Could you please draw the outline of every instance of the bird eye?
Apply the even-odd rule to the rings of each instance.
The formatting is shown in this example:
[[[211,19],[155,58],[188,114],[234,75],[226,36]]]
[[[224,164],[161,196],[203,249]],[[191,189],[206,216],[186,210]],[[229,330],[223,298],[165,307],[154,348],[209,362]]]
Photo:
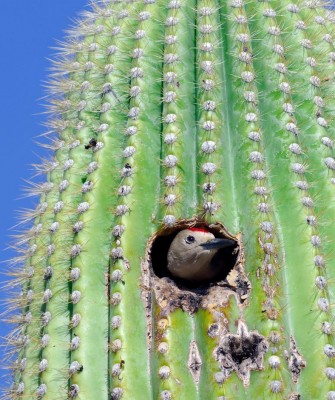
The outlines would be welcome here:
[[[194,242],[195,241],[195,237],[190,235],[186,237],[186,242],[189,244]]]

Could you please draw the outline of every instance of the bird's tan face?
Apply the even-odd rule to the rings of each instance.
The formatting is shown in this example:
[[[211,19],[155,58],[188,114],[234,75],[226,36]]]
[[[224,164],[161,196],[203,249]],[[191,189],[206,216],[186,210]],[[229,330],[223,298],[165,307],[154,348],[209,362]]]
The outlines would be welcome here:
[[[170,250],[174,251],[175,249],[179,252],[184,252],[191,256],[191,254],[194,254],[194,250],[197,249],[196,254],[207,251],[200,246],[200,245],[208,242],[214,239],[216,237],[212,233],[205,231],[193,231],[186,229],[179,232],[174,239],[171,245]]]
[[[216,238],[212,233],[202,230],[193,231],[189,229],[185,229],[178,233],[172,242],[168,254],[168,269],[173,275],[179,278],[191,280],[207,279],[211,279],[209,264],[215,253],[217,252],[218,248],[208,248],[201,246],[212,241]]]

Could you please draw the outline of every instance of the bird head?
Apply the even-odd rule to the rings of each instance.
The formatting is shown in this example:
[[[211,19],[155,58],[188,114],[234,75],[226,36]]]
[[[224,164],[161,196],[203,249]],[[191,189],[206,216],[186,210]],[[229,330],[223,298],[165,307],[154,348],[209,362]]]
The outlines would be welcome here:
[[[171,274],[175,277],[192,281],[201,280],[208,280],[214,278],[218,271],[211,262],[214,256],[219,249],[231,246],[235,246],[236,242],[232,240],[223,238],[216,238],[214,234],[203,228],[189,228],[181,231],[176,235],[171,244],[168,253],[168,263],[167,267]]]

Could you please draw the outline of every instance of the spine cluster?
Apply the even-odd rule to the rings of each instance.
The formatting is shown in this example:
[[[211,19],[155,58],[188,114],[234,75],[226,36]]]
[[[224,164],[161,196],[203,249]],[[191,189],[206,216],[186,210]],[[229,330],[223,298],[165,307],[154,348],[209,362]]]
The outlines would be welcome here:
[[[183,101],[181,94],[180,81],[184,72],[183,56],[181,53],[182,48],[180,42],[183,27],[180,27],[181,7],[181,3],[175,0],[168,4],[168,12],[165,24],[163,66],[163,74],[162,79],[163,83],[162,98],[162,129],[163,151],[161,163],[162,163],[162,182],[163,192],[161,201],[162,203],[163,223],[168,226],[173,226],[181,215],[180,204],[183,200],[183,194],[181,188],[182,181],[186,181],[181,166],[183,155],[183,150],[182,113],[179,106]]]
[[[200,1],[197,6],[196,61],[197,102],[198,164],[198,183],[201,194],[201,203],[202,212],[208,216],[214,216],[222,205],[220,199],[220,189],[218,191],[220,171],[223,163],[219,154],[222,153],[223,145],[220,139],[220,135],[224,125],[223,117],[221,112],[219,104],[223,102],[220,86],[223,84],[222,79],[222,75],[219,71],[220,47],[219,49],[220,37],[220,31],[219,16],[216,12],[216,3],[211,1]]]
[[[265,372],[270,377],[270,381],[264,381],[264,389],[270,397],[284,391],[288,382],[286,376],[287,367],[284,354],[278,349],[287,343],[281,332],[283,321],[282,309],[283,305],[283,277],[280,268],[282,262],[279,250],[279,241],[273,204],[273,189],[269,177],[269,165],[264,148],[264,130],[259,102],[259,91],[257,85],[258,77],[254,65],[255,52],[252,42],[252,35],[249,28],[250,22],[242,1],[232,1],[228,9],[230,13],[226,37],[226,51],[230,53],[232,61],[227,61],[227,70],[231,71],[233,82],[227,85],[232,94],[234,90],[233,108],[239,111],[238,115],[232,115],[231,119],[237,119],[236,126],[238,138],[233,138],[235,149],[240,151],[240,158],[234,165],[241,177],[244,193],[239,200],[239,204],[246,212],[240,223],[246,218],[253,218],[256,227],[255,238],[258,243],[259,249],[257,253],[246,243],[247,263],[250,267],[254,263],[252,270],[253,277],[252,282],[256,290],[262,291],[256,305],[251,303],[250,312],[255,312],[254,307],[263,314],[259,328],[268,339],[272,346],[272,355],[267,356]]]

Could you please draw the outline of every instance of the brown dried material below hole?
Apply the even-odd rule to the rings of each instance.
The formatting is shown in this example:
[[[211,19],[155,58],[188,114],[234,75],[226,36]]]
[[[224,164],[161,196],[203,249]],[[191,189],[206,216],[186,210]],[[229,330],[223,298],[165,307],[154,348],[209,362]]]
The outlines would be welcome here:
[[[290,336],[290,346],[289,351],[285,351],[285,356],[290,370],[292,375],[292,379],[294,383],[297,383],[299,379],[301,372],[302,369],[306,367],[306,362],[303,357],[298,350],[296,342],[293,336]]]
[[[301,395],[298,393],[293,392],[295,393],[291,393],[288,398],[287,400],[299,400],[301,399]]]
[[[188,367],[191,373],[194,382],[198,384],[200,379],[201,372],[202,362],[198,348],[197,344],[195,340],[192,340],[190,344],[189,352]]]
[[[144,297],[147,299],[150,292],[153,288],[156,300],[162,311],[162,315],[167,315],[175,309],[180,308],[190,313],[194,313],[200,308],[207,308],[226,307],[229,301],[229,296],[233,295],[236,296],[238,304],[243,304],[249,296],[250,288],[250,283],[245,274],[244,269],[244,255],[241,238],[241,235],[234,236],[228,232],[224,226],[220,223],[210,224],[195,218],[188,220],[181,220],[173,227],[165,227],[158,231],[149,239],[146,250],[145,258],[142,264],[142,288],[144,291]],[[233,252],[228,248],[218,250],[217,256],[224,261],[221,273],[216,281],[204,282],[194,282],[184,281],[171,276],[167,268],[167,256],[169,248],[176,234],[182,230],[193,227],[206,229],[218,238],[226,238],[236,241],[236,246]]]
[[[216,359],[219,363],[221,369],[224,375],[225,380],[235,371],[245,386],[248,386],[250,382],[250,374],[251,370],[262,370],[264,362],[264,354],[268,351],[269,345],[266,339],[256,331],[249,331],[245,323],[242,320],[238,320],[237,334],[229,333],[220,338],[219,344],[214,353]]]

